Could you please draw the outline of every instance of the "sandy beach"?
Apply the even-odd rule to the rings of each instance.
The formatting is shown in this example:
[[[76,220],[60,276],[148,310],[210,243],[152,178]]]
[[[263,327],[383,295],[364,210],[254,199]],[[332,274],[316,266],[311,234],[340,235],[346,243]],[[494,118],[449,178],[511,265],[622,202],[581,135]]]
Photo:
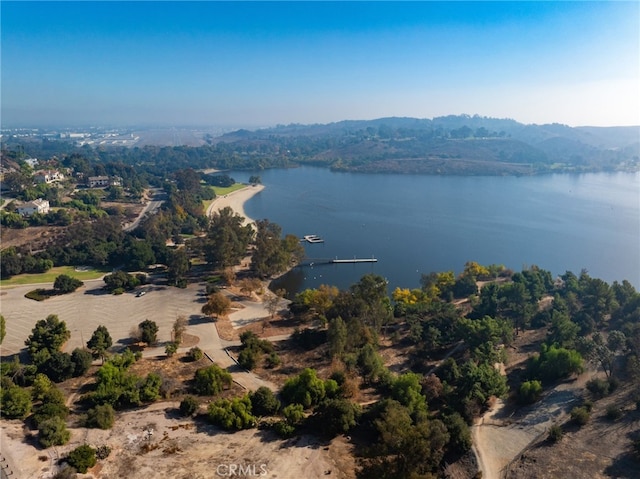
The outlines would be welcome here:
[[[255,185],[253,186],[249,186],[226,195],[216,198],[207,210],[207,216],[211,216],[213,213],[217,212],[226,207],[230,207],[236,213],[245,218],[242,224],[246,225],[254,222],[254,219],[249,218],[244,211],[244,203],[264,189],[265,185]]]

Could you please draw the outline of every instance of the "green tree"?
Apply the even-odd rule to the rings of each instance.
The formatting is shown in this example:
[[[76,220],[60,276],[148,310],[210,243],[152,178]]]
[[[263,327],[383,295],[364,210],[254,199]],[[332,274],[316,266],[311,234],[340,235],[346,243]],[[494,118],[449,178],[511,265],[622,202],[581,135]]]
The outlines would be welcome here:
[[[39,369],[50,378],[53,382],[62,382],[72,377],[74,372],[75,367],[69,354],[59,351],[53,351],[46,360],[40,365]]]
[[[198,395],[212,395],[220,393],[226,387],[230,387],[232,383],[232,377],[230,373],[214,364],[208,367],[198,369],[195,374],[194,379],[194,389]]]
[[[251,402],[247,394],[241,398],[225,399],[219,399],[211,403],[208,408],[208,418],[212,423],[221,427],[226,430],[237,430],[250,428],[256,426],[256,419],[251,413]]]
[[[73,371],[72,376],[77,377],[84,375],[88,371],[92,364],[93,358],[91,352],[85,349],[75,348],[71,354],[71,361],[73,365]]]
[[[327,333],[329,345],[329,349],[331,357],[340,356],[344,353],[347,342],[347,328],[342,318],[338,316],[330,321],[329,324]]]
[[[40,424],[38,438],[40,444],[47,448],[56,445],[64,445],[70,440],[70,432],[67,430],[65,421],[61,418],[56,416],[49,419]]]
[[[1,395],[2,400],[0,406],[0,413],[2,417],[12,419],[19,418],[21,419],[27,416],[31,411],[32,405],[31,396],[28,390],[14,385],[7,387],[3,385]]]
[[[57,315],[49,315],[46,319],[38,321],[32,331],[32,333],[25,342],[32,359],[36,356],[38,352],[45,350],[50,354],[59,350],[62,346],[70,337],[70,333],[64,321],[60,321]],[[45,359],[49,355],[44,355]],[[38,365],[37,361],[33,361]]]
[[[63,274],[58,276],[57,276],[54,282],[54,290],[60,294],[65,294],[73,292],[85,284],[81,281],[68,275]]]
[[[197,398],[191,395],[184,397],[179,406],[181,414],[186,417],[189,417],[196,413],[199,408],[199,403]]]
[[[95,449],[86,444],[83,444],[70,452],[67,457],[67,462],[79,472],[83,474],[87,472],[88,469],[96,465],[97,462]]]
[[[155,344],[157,341],[157,335],[159,328],[155,322],[147,319],[140,323],[139,327],[141,335],[140,340],[150,346]]]
[[[422,378],[417,374],[409,372],[397,377],[393,382],[391,388],[391,397],[407,408],[410,414],[427,411],[426,398],[421,394],[422,387],[420,382]]]
[[[253,414],[257,416],[271,416],[277,413],[280,407],[280,402],[269,388],[262,386],[255,391],[249,394],[249,397],[251,401]]]
[[[223,268],[239,264],[242,259],[245,255],[250,242],[253,237],[253,228],[249,225],[243,226],[244,218],[234,212],[229,206],[214,214],[211,218],[208,232],[204,247],[206,260],[216,267]]]
[[[100,325],[93,333],[91,339],[87,342],[87,346],[91,351],[94,356],[101,358],[104,364],[105,355],[107,351],[112,345],[112,339],[106,327],[107,326]]]
[[[354,427],[360,414],[360,408],[358,404],[352,403],[346,399],[340,398],[335,398],[321,403],[316,410],[314,418],[319,425],[322,432],[328,436],[332,437],[338,434],[344,434]]]
[[[531,404],[537,401],[540,397],[542,393],[542,385],[540,381],[534,380],[530,380],[522,383],[519,389],[518,394],[518,401],[523,404]]]
[[[4,316],[0,314],[0,343],[1,345],[3,341],[5,336],[6,336],[6,324]]]
[[[306,408],[316,405],[326,396],[324,381],[317,377],[316,371],[306,367],[299,375],[286,381],[281,391],[281,396],[287,404],[297,403],[302,405]]]

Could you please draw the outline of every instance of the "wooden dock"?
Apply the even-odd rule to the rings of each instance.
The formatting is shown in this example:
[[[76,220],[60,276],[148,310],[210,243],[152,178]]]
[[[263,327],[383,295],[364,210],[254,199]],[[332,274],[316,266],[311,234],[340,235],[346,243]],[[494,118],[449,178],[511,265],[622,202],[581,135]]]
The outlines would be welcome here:
[[[333,263],[370,263],[379,261],[375,258],[354,258],[350,259],[334,259],[330,261]]]

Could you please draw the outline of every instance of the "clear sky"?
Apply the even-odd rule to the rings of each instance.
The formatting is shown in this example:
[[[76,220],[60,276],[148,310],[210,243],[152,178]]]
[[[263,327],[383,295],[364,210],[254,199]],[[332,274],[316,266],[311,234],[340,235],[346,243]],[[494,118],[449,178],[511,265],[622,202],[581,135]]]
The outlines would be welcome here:
[[[2,127],[60,125],[205,125],[254,127],[293,123],[315,123],[396,116],[427,118],[450,114],[470,114],[513,119],[526,123],[560,122],[573,126],[640,125],[640,2],[387,2],[257,2],[220,3],[216,2],[15,2],[1,1],[1,117]]]

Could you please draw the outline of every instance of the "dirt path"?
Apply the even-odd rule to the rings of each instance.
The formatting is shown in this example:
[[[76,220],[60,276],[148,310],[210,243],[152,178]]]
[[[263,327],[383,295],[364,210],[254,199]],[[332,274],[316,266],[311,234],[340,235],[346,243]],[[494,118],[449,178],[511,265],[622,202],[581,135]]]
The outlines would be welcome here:
[[[502,477],[504,468],[514,459],[532,442],[545,435],[552,424],[563,420],[580,398],[585,382],[592,374],[584,373],[577,380],[560,384],[546,393],[541,400],[530,406],[514,410],[506,405],[502,400],[497,401],[493,408],[485,413],[472,428],[473,447],[483,479],[498,479]]]

